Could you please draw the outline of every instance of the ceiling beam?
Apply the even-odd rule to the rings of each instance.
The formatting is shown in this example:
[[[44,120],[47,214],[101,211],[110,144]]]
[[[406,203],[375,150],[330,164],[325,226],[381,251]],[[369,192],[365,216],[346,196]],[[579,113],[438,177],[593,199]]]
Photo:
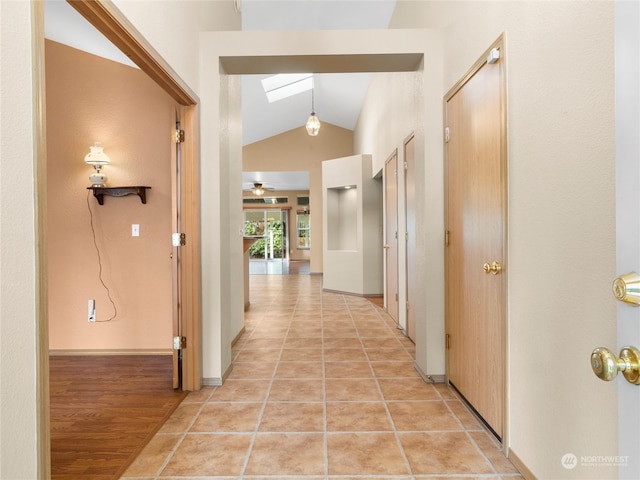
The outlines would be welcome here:
[[[382,53],[384,54],[318,55],[289,55],[277,56],[273,55],[257,56],[220,56],[220,64],[224,73],[230,75],[253,74],[306,73],[359,73],[366,72],[370,73],[385,72],[410,72],[418,70],[423,57],[423,53]]]

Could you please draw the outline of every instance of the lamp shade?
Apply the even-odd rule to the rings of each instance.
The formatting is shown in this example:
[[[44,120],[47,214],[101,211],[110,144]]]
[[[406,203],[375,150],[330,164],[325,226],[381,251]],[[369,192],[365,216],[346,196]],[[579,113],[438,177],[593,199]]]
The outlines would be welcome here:
[[[110,163],[110,159],[104,152],[101,143],[95,142],[94,146],[90,146],[90,152],[85,156],[84,161],[88,164],[96,166],[101,166],[106,165]]]
[[[307,121],[306,125],[306,129],[309,135],[312,136],[317,136],[320,129],[321,124],[315,112],[312,112]]]

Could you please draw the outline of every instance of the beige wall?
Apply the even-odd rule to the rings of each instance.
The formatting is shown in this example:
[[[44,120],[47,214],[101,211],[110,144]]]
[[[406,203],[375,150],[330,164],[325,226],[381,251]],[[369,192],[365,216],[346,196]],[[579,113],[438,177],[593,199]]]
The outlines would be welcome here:
[[[39,444],[39,409],[42,398],[40,363],[38,356],[39,338],[47,333],[39,331],[38,316],[38,274],[41,268],[38,264],[38,244],[36,240],[36,154],[34,147],[37,135],[33,128],[38,114],[34,108],[34,69],[32,55],[37,46],[31,39],[33,18],[30,2],[0,2],[0,43],[2,47],[0,77],[0,348],[0,478],[27,479],[41,478],[38,468]]]
[[[83,350],[170,351],[172,334],[172,279],[170,253],[171,217],[171,151],[170,132],[174,126],[176,105],[170,97],[139,70],[47,40],[46,47],[47,102],[48,211],[47,220],[48,248],[50,347],[52,351]],[[117,318],[106,322],[115,312],[98,277],[99,263],[93,240],[87,202],[89,181],[87,176],[94,170],[82,160],[94,140],[101,141],[112,163],[104,168],[110,186],[149,185],[146,205],[136,195],[117,198],[104,196],[104,205],[100,206],[92,195],[88,200],[92,212],[97,244],[100,250],[103,278],[117,307]],[[98,323],[87,322],[87,302],[95,298]],[[140,225],[140,237],[131,237],[131,224]]]
[[[615,345],[615,303],[610,293],[610,283],[615,276],[614,139],[613,2],[429,2],[399,1],[391,26],[396,28],[442,27],[442,71],[443,87],[437,92],[440,99],[503,31],[507,36],[509,173],[508,342],[509,425],[508,440],[509,446],[537,478],[616,478],[616,467],[580,465],[571,471],[562,467],[561,458],[568,452],[580,456],[617,454],[616,387],[595,379],[588,362],[590,351],[598,345]],[[442,143],[442,109],[424,107],[425,143],[423,190],[441,192],[442,178],[437,165],[443,160],[429,155],[430,135]],[[442,196],[428,199],[420,222],[429,225],[423,238],[442,237]],[[356,131],[356,138],[364,139],[358,148],[386,156],[388,148],[377,148],[370,131]],[[436,298],[435,308],[441,310],[439,286],[424,279],[425,298]],[[385,91],[388,80],[380,77],[372,85],[368,100]],[[419,328],[424,332],[443,320],[424,315]],[[426,349],[441,352],[442,338],[427,337]],[[404,101],[397,89],[384,103],[400,103]],[[425,78],[438,63],[425,57]],[[424,362],[428,355],[417,346],[418,362]],[[442,253],[435,252],[434,262],[442,263]],[[406,132],[395,132],[397,144]],[[373,119],[361,120],[362,125],[374,123]]]
[[[322,254],[323,250],[322,233],[322,161],[352,155],[353,151],[353,132],[349,130],[324,122],[317,138],[309,136],[303,126],[276,136],[243,147],[243,171],[309,171],[310,191],[312,246],[310,253],[310,272],[315,273],[322,273]]]

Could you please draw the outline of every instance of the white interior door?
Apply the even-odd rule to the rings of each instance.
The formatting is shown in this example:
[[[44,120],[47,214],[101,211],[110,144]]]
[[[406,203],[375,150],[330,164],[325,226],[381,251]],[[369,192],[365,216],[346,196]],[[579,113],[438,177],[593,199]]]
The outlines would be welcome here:
[[[616,6],[615,70],[616,78],[616,159],[617,169],[616,192],[617,216],[616,220],[617,240],[616,250],[617,262],[616,268],[618,276],[633,271],[640,274],[640,6],[639,2],[617,1]],[[640,386],[630,384],[620,375],[616,378],[618,393],[619,452],[620,458],[619,479],[640,479],[640,392]],[[617,329],[618,344],[615,353],[625,346],[640,348],[640,308],[621,303],[618,308]]]

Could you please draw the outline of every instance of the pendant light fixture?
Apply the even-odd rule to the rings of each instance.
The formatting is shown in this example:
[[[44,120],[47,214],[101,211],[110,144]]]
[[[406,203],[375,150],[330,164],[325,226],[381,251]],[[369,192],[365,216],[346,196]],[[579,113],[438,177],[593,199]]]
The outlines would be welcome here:
[[[314,110],[314,84],[311,89],[312,93],[312,104],[311,113],[307,121],[306,126],[307,133],[311,136],[317,136],[320,128],[321,124]]]

